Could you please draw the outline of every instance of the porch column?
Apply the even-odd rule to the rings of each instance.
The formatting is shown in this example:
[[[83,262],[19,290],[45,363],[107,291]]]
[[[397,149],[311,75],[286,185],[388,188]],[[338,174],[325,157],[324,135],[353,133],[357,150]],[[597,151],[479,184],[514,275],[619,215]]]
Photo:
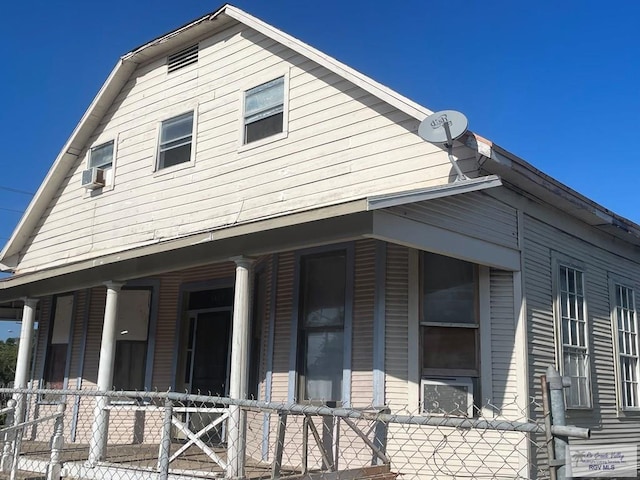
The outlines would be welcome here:
[[[113,374],[116,340],[117,305],[119,293],[123,284],[116,282],[106,282],[107,292],[99,361],[97,384],[98,391],[105,392],[111,389],[113,380]],[[108,398],[104,396],[97,396],[95,406],[88,462],[91,467],[98,462],[104,460],[108,434],[108,428],[109,412],[105,409],[108,404]]]
[[[250,305],[250,271],[252,260],[243,257],[233,258],[236,264],[235,290],[232,333],[232,344],[229,394],[232,399],[247,399],[248,365],[249,319]],[[227,478],[243,478],[245,462],[245,415],[238,405],[230,405],[229,410],[227,447],[228,451]]]
[[[36,307],[38,300],[30,298],[24,298],[24,303],[19,344],[14,382],[14,388],[21,389],[27,388],[29,378],[33,338]],[[25,394],[17,394],[15,399],[17,401],[14,419],[15,424],[21,423],[24,419],[25,410]]]

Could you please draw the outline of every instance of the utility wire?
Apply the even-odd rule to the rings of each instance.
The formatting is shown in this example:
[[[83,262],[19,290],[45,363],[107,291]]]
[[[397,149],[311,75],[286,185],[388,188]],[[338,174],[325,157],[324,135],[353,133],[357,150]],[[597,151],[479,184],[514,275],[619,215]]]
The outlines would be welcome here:
[[[23,213],[23,211],[21,210],[8,208],[4,207],[0,207],[0,210],[12,212],[19,213]]]
[[[1,186],[0,184],[0,190],[10,191],[10,192],[22,194],[30,196],[32,196],[35,194],[34,193],[23,190],[17,189],[11,187]]]

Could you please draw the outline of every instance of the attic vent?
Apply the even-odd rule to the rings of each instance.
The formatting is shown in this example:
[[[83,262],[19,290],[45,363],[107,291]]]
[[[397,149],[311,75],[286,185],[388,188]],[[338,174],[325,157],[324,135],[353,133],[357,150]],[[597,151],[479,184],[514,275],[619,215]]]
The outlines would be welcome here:
[[[198,43],[185,49],[173,54],[169,56],[167,61],[168,67],[168,73],[175,71],[192,64],[197,63],[198,59]]]

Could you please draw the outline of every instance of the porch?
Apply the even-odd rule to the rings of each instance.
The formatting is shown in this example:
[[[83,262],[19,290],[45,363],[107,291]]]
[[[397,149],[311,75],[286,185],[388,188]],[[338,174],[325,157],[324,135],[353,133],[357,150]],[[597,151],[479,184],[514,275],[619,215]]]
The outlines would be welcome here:
[[[16,405],[22,402],[28,404],[36,398],[57,398],[59,402],[27,413],[31,419],[16,426],[2,428],[2,478],[140,479],[229,478],[229,451],[240,452],[241,472],[237,478],[255,479],[262,478],[348,478],[396,478],[390,472],[390,462],[385,453],[386,427],[376,419],[377,411],[338,410],[321,407],[232,400],[227,398],[168,393],[145,393],[143,400],[137,392],[78,392],[46,390],[13,391],[15,398],[2,411],[6,416],[5,425],[11,425]],[[90,443],[72,441],[64,424],[73,418],[66,406],[80,400],[87,400],[98,405],[106,405],[104,412],[107,416],[105,437],[107,442],[98,461]],[[231,428],[229,410],[234,407],[240,409],[241,432],[240,445],[230,445],[227,431]],[[268,423],[274,426],[274,432],[267,436],[255,434]]]
[[[35,398],[58,398],[59,403],[51,402],[47,408],[27,409],[28,421],[0,429],[2,450],[0,478],[56,480],[62,478],[80,479],[169,480],[228,478],[248,479],[347,480],[411,478],[547,478],[549,468],[544,458],[553,434],[588,438],[589,430],[572,427],[563,427],[537,422],[508,420],[501,411],[493,410],[488,417],[462,418],[455,411],[450,415],[426,415],[405,410],[337,408],[297,404],[274,403],[175,393],[141,392],[91,392],[48,390],[18,390],[0,389],[0,394],[13,394],[14,398],[2,411],[9,426],[19,401],[32,405]],[[107,443],[98,462],[90,443],[72,439],[66,426],[73,421],[72,410],[64,406],[85,402],[105,406]],[[228,431],[233,417],[228,414],[231,407],[239,408],[241,444],[231,446]],[[238,452],[243,473],[233,478],[229,473],[229,451]],[[528,449],[537,462],[531,462]],[[494,406],[487,404],[484,411]]]

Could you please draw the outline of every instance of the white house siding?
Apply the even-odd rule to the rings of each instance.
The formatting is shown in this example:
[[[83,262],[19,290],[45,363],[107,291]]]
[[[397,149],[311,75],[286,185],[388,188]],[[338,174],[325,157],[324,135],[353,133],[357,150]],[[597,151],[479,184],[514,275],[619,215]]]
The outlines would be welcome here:
[[[447,427],[437,428],[406,426],[391,424],[389,428],[387,450],[392,460],[392,470],[402,473],[404,478],[458,478],[462,476],[497,476],[516,477],[520,469],[522,456],[526,456],[527,442],[523,434],[485,431],[458,431]],[[419,405],[410,404],[411,393],[409,389],[416,388],[409,383],[409,343],[417,340],[409,338],[408,320],[410,308],[408,291],[418,285],[412,286],[409,277],[411,255],[408,248],[387,244],[387,264],[385,382],[386,401],[393,412],[419,415]],[[491,268],[489,275],[489,302],[491,354],[491,387],[488,395],[494,408],[486,408],[482,414],[491,418],[521,419],[523,414],[516,402],[518,393],[515,364],[515,323],[512,273]]]
[[[375,242],[371,240],[354,241],[354,261],[355,275],[353,303],[351,375],[351,398],[352,406],[359,408],[371,407],[373,400],[373,327],[375,276]],[[295,265],[295,252],[279,254],[274,339],[274,349],[271,399],[275,402],[287,402],[290,389],[289,377],[293,300],[297,287],[294,283]],[[283,463],[288,466],[297,468],[301,467],[302,418],[298,416],[288,416]],[[350,428],[343,426],[339,427],[340,463],[342,467],[356,464],[360,465],[364,444]],[[319,467],[322,462],[319,452],[309,432],[309,468]],[[272,415],[270,421],[269,455],[272,456],[275,447],[278,419],[277,415]],[[320,418],[314,417],[314,422],[322,437],[323,426]]]
[[[289,383],[288,379],[289,373],[289,358],[291,330],[291,319],[293,307],[293,297],[294,287],[293,283],[295,256],[293,252],[279,254],[276,302],[276,312],[274,330],[274,339],[271,399],[277,402],[284,402],[288,399]]]
[[[512,248],[517,248],[518,233],[516,209],[482,192],[472,192],[462,194],[393,207],[388,209],[389,212],[400,216],[460,233],[475,238],[491,242],[495,244]]]
[[[252,30],[237,25],[201,42],[199,63],[167,75],[164,57],[138,67],[87,144],[87,148],[116,138],[115,187],[90,197],[81,186],[81,173],[86,167],[85,150],[71,169],[22,252],[18,271],[27,272],[181,235],[335,203],[369,195],[448,183],[453,172],[446,153],[416,136],[417,122],[333,73]],[[238,148],[241,134],[241,97],[244,90],[288,72],[289,80],[288,137],[261,145]],[[196,166],[153,174],[159,120],[190,110],[197,105]],[[472,152],[462,147],[455,150],[465,171],[476,169]]]
[[[352,353],[351,402],[353,407],[362,408],[371,406],[373,402],[373,324],[375,304],[375,241],[370,240],[355,242],[355,266],[356,270],[354,290],[353,328],[352,339],[353,348]]]
[[[527,302],[528,334],[530,346],[530,391],[540,398],[540,377],[549,365],[556,365],[553,308],[552,275],[557,274],[552,263],[552,251],[572,258],[584,265],[585,291],[587,308],[593,409],[569,410],[567,423],[592,428],[592,441],[640,443],[640,418],[631,414],[619,413],[616,406],[616,388],[614,368],[615,357],[613,347],[608,278],[609,273],[632,280],[636,285],[640,284],[640,262],[630,260],[635,254],[619,242],[613,242],[604,235],[591,232],[585,227],[580,235],[567,233],[529,215],[524,215],[524,228],[525,290]],[[620,255],[596,246],[608,242],[612,250],[618,250]],[[540,415],[540,411],[533,411],[534,415]]]
[[[515,368],[518,354],[515,350],[515,327],[516,319],[514,307],[513,273],[496,269],[490,269],[490,301],[491,323],[491,353],[492,390],[489,396],[491,403],[501,415],[511,418],[526,417],[526,411],[522,411],[517,402],[519,395],[517,388],[517,375],[522,374]]]
[[[408,407],[408,328],[407,324],[408,312],[408,292],[409,288],[408,273],[408,248],[392,244],[387,244],[386,280],[385,345],[385,403],[395,410],[405,407],[415,411],[415,407]]]

